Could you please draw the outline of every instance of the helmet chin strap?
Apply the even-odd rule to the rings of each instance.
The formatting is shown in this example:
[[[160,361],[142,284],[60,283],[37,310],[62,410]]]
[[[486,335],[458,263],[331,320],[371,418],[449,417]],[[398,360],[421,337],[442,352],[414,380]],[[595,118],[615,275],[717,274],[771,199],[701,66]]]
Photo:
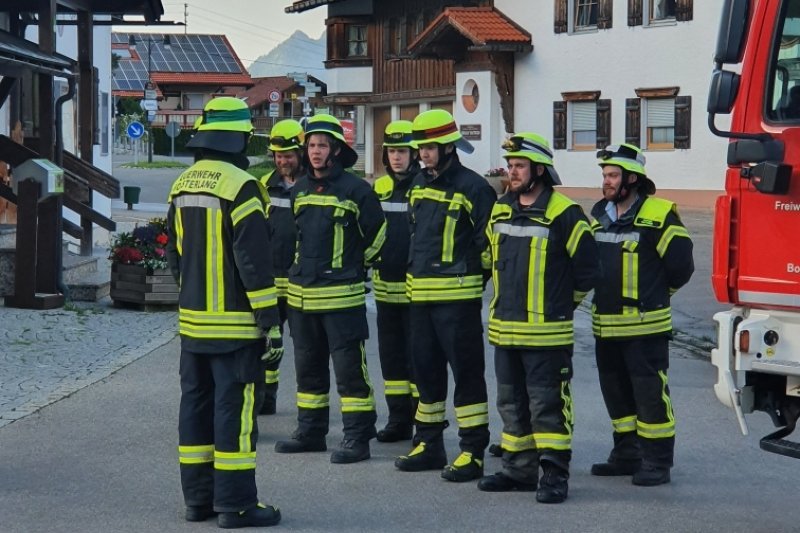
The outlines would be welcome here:
[[[623,173],[620,186],[616,193],[614,197],[611,201],[616,204],[627,199],[630,193],[631,188],[630,187],[628,175],[627,173]]]
[[[450,161],[455,155],[455,148],[448,153],[446,150],[446,145],[442,144],[438,144],[438,159],[436,167],[434,169],[438,174],[445,168],[449,165]]]

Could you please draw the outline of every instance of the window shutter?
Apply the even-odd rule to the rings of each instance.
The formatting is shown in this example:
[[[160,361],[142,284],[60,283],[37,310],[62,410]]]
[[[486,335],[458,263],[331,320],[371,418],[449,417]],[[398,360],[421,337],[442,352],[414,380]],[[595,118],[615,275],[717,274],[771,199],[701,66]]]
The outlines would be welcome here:
[[[647,127],[674,127],[675,123],[675,99],[667,98],[652,99],[647,99],[646,122]]]
[[[568,29],[568,0],[555,0],[554,15],[554,33],[566,33]]]
[[[693,0],[677,0],[676,7],[676,21],[689,21],[693,19]]]
[[[598,21],[597,25],[598,29],[608,29],[612,28],[613,6],[613,0],[599,0],[599,4]]]
[[[553,101],[553,145],[554,149],[566,149],[567,142],[567,127],[567,102],[563,101]]]
[[[628,0],[628,26],[637,26],[643,24],[643,0]]]
[[[628,98],[626,101],[626,117],[625,138],[625,142],[637,146],[641,146],[641,113],[640,109],[641,105],[641,98]]]
[[[611,99],[601,99],[597,101],[596,118],[597,130],[597,148],[603,148],[611,143]]]
[[[691,149],[691,96],[679,96],[675,98],[675,109],[674,122],[675,126],[674,135],[674,143],[676,149]]]
[[[571,106],[572,128],[573,131],[597,131],[597,102],[572,102]]]

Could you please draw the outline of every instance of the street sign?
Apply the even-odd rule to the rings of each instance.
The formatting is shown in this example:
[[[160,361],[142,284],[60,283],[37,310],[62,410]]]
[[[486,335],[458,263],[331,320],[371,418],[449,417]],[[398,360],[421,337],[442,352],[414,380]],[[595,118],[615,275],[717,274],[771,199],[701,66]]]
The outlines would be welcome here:
[[[313,83],[309,82],[310,83],[304,84],[306,94],[309,95],[315,94],[321,92],[321,86],[317,85]]]
[[[156,100],[157,96],[156,90],[150,89],[148,89],[144,91],[144,96],[145,100]]]
[[[306,81],[308,76],[307,73],[301,72],[292,72],[287,74],[288,77],[299,83]]]
[[[280,92],[276,90],[271,90],[273,91],[270,91],[268,96],[269,102],[273,103],[277,103],[281,101],[281,94]]]
[[[293,100],[297,100],[298,96],[298,94],[296,93],[291,93],[291,99]]]
[[[154,111],[148,111],[147,113],[148,121],[152,122],[155,118],[156,116],[156,112]]]
[[[158,104],[156,100],[150,99],[140,100],[140,106],[142,110],[149,111],[158,111]]]
[[[280,107],[278,103],[270,103],[269,106],[269,117],[279,117]]]
[[[145,127],[141,123],[137,121],[132,121],[128,126],[126,131],[128,136],[132,139],[138,139],[142,137],[145,131]]]
[[[176,138],[180,133],[181,129],[180,125],[176,122],[170,122],[165,126],[165,131],[168,136],[172,138]]]

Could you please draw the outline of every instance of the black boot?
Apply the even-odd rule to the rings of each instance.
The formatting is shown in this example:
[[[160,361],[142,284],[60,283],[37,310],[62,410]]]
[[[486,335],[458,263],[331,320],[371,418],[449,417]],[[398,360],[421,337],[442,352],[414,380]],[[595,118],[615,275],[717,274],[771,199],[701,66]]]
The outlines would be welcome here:
[[[502,457],[503,455],[503,450],[501,445],[499,444],[491,444],[488,448],[488,450],[489,454],[495,457]]]
[[[483,477],[483,456],[480,457],[470,452],[462,451],[456,459],[451,465],[447,465],[441,473],[441,477],[446,480],[454,482],[465,482]]]
[[[382,429],[377,432],[377,440],[380,442],[395,442],[412,439],[413,434],[413,425],[409,424],[396,424],[390,422]]]
[[[218,517],[218,526],[222,528],[235,529],[233,528],[256,527],[266,527],[275,525],[279,523],[281,519],[280,511],[277,508],[259,503],[257,506],[242,512],[228,512],[220,513]]]
[[[338,464],[345,464],[359,462],[370,458],[370,449],[368,441],[360,441],[352,439],[344,439],[341,443],[338,449],[331,454],[331,463]]]
[[[439,440],[437,442],[429,444],[420,440],[416,447],[407,455],[398,457],[395,462],[395,465],[399,470],[411,472],[430,470],[438,470],[444,467],[447,463],[447,459],[443,441]]]
[[[568,491],[568,485],[569,471],[547,460],[542,460],[541,463],[543,474],[539,481],[539,487],[537,491],[536,498],[537,502],[544,503],[561,503],[567,499]]]
[[[641,464],[641,460],[632,460],[628,461],[618,460],[612,460],[610,459],[606,462],[593,464],[591,468],[591,474],[595,476],[625,476],[632,475],[639,470]]]
[[[271,415],[276,413],[276,402],[278,386],[277,382],[273,383],[266,383],[264,386],[263,399],[259,411],[259,415]]]
[[[201,522],[218,515],[218,513],[214,511],[212,504],[207,505],[193,506],[187,506],[185,513],[185,520],[191,522]]]
[[[512,491],[531,492],[537,490],[537,483],[526,483],[518,481],[514,479],[502,472],[498,472],[492,475],[486,476],[480,479],[477,485],[479,490],[489,492],[505,492]]]
[[[640,486],[655,486],[663,484],[670,483],[670,468],[666,467],[659,467],[648,465],[644,465],[632,475],[632,484]]]
[[[411,439],[413,434],[413,426],[414,414],[412,410],[413,401],[411,394],[403,395],[390,395],[386,396],[386,400],[389,412],[388,422],[384,429],[377,432],[377,440],[380,442],[394,442]]]
[[[316,437],[309,437],[297,431],[292,436],[290,440],[277,441],[275,445],[275,453],[292,453],[315,452],[327,451],[326,441],[324,436]]]

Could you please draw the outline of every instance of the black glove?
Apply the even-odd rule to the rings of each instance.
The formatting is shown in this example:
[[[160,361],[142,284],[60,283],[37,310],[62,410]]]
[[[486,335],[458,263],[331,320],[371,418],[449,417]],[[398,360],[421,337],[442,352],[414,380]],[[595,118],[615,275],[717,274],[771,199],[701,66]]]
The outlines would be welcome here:
[[[261,357],[262,361],[269,363],[276,363],[280,362],[283,356],[284,352],[282,337],[279,326],[276,325],[271,327],[267,333],[267,351]]]
[[[484,291],[485,291],[488,284],[492,277],[492,270],[483,270],[482,273],[483,278],[482,287]]]

